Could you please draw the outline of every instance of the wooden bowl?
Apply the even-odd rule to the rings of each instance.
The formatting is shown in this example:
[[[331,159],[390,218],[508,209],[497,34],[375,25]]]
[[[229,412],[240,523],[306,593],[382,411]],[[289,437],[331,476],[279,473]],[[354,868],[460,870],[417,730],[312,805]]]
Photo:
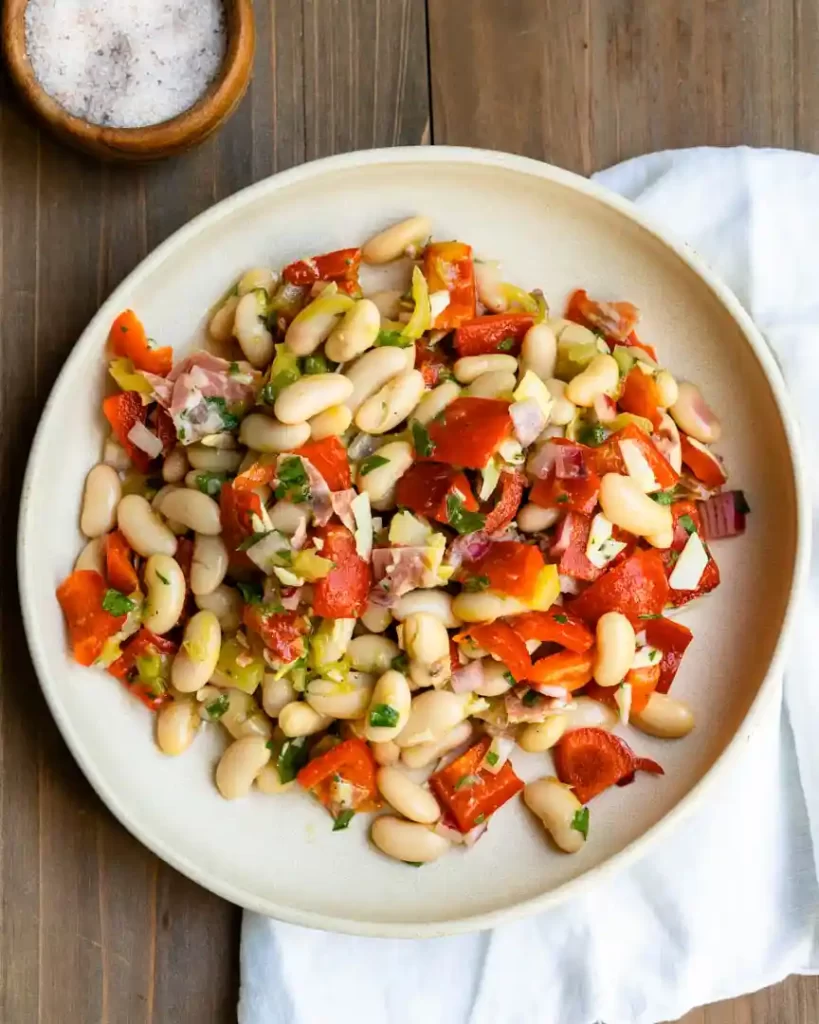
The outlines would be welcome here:
[[[25,35],[25,10],[29,0],[6,0],[3,16],[3,46],[11,77],[25,100],[56,135],[70,144],[105,160],[130,161],[150,161],[180,153],[200,143],[230,117],[245,93],[250,77],[255,47],[255,27],[251,0],[225,0],[227,47],[221,70],[202,97],[192,107],[168,121],[141,128],[119,128],[97,125],[71,115],[47,93],[36,79],[27,53]]]

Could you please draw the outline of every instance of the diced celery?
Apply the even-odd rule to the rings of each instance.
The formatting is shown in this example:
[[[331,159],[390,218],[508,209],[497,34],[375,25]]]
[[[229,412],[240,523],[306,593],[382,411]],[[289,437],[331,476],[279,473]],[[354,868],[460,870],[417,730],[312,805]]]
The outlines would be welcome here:
[[[558,341],[557,356],[555,375],[558,379],[568,382],[585,369],[588,365],[599,353],[596,339],[586,342]]]
[[[294,553],[292,560],[292,569],[294,574],[308,582],[314,582],[327,576],[334,566],[332,560],[322,557],[313,549],[309,548]]]
[[[618,365],[620,376],[626,376],[635,364],[636,360],[634,356],[630,353],[626,347],[622,346],[615,346],[612,355]]]
[[[653,426],[650,420],[631,413],[620,413],[615,419],[606,425],[608,430],[613,433],[617,432],[630,424],[637,426],[641,431],[650,436],[653,431]]]
[[[234,687],[252,695],[261,683],[264,674],[265,664],[263,659],[252,654],[248,648],[241,644],[233,637],[223,640],[217,665],[217,673],[220,678],[219,685]]]
[[[310,647],[310,662],[313,668],[322,669],[342,659],[350,642],[357,620],[353,618],[341,618],[337,619],[323,619],[320,625],[311,638]]]
[[[428,286],[425,277],[417,266],[413,268],[412,285],[412,297],[414,304],[414,309],[410,320],[403,328],[403,335],[414,340],[420,338],[431,326],[431,311]]]

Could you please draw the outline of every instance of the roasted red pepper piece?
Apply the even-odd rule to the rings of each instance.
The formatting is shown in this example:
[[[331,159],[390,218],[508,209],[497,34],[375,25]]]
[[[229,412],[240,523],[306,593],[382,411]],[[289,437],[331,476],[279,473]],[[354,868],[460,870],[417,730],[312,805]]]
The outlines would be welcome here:
[[[662,552],[662,556],[669,578],[679,555],[686,545],[691,532],[698,532],[702,538],[701,516],[695,501],[684,500],[673,503],[670,507],[673,523],[673,538],[671,548]],[[674,607],[679,607],[716,588],[720,582],[719,568],[708,547],[703,541],[709,560],[696,589],[688,591],[670,589],[668,600]]]
[[[324,478],[331,491],[343,490],[351,487],[351,475],[346,448],[337,436],[333,436],[317,441],[311,441],[295,450],[293,454],[307,458]]]
[[[534,323],[534,316],[524,313],[504,313],[479,317],[461,324],[455,332],[454,346],[460,357],[493,353],[506,353],[517,356],[524,336]]]
[[[428,786],[444,810],[449,812],[461,832],[465,834],[475,827],[484,823],[495,811],[519,792],[525,784],[515,773],[510,762],[506,762],[496,775],[479,768],[491,744],[490,737],[484,737],[453,762],[430,777]]]
[[[376,781],[377,764],[367,743],[360,739],[352,738],[338,744],[325,753],[313,759],[298,772],[297,779],[300,785],[312,793],[336,817],[341,810],[370,811],[380,806]],[[333,788],[335,783],[349,783],[352,788],[352,806],[344,809],[334,801]]]
[[[136,469],[142,473],[148,473],[153,460],[144,452],[133,444],[128,437],[129,432],[137,422],[145,423],[147,414],[138,393],[130,391],[108,396],[103,401],[103,412],[110,424],[117,440],[127,453]]]
[[[590,624],[595,624],[601,615],[610,611],[618,611],[627,616],[635,626],[639,625],[643,616],[661,613],[669,598],[669,589],[662,555],[656,550],[637,549],[632,555],[616,567],[610,569],[570,604],[570,610]]]
[[[132,309],[127,309],[116,318],[109,332],[109,340],[116,355],[130,359],[136,369],[165,377],[172,370],[173,360],[173,349],[169,346],[151,349],[143,325]]]
[[[167,411],[163,407],[156,405],[153,414],[154,420],[154,424],[153,428],[159,439],[163,445],[163,454],[169,452],[177,443],[178,438],[176,429],[173,420]]]
[[[686,649],[693,639],[693,633],[684,624],[662,617],[645,622],[646,642],[662,652],[662,658],[659,667],[659,677],[656,688],[658,692],[664,694],[668,692],[679,668]]]
[[[89,666],[101,655],[106,641],[121,629],[126,619],[126,615],[114,616],[105,610],[102,603],[109,586],[98,572],[91,570],[75,570],[57,588],[56,594],[66,620],[75,660],[81,665]]]
[[[638,757],[624,741],[599,728],[581,728],[564,735],[553,750],[553,757],[558,778],[572,787],[578,800],[584,804],[612,785],[625,782],[638,770],[664,775],[662,767],[652,760]]]
[[[628,671],[623,681],[631,686],[631,700],[630,713],[639,714],[644,710],[651,695],[657,687],[660,677],[661,668],[660,663]],[[602,687],[591,681],[584,691],[584,695],[617,709],[618,705],[616,698],[618,687]]]
[[[653,377],[643,373],[639,368],[633,367],[626,376],[618,403],[621,410],[650,420],[655,428],[659,426],[662,416],[659,403],[657,387]]]
[[[449,304],[436,319],[432,327],[439,330],[450,330],[476,317],[476,294],[472,248],[460,241],[430,243],[424,251],[423,268],[430,293],[446,290],[449,294]]]
[[[444,411],[440,418],[436,418],[429,423],[427,429],[434,448],[430,460],[467,468],[482,469],[503,441],[512,436],[512,421],[508,411],[509,403],[501,400],[472,397],[456,398]]]
[[[569,511],[566,515],[559,528],[558,532],[561,538],[568,539],[565,548],[560,554],[558,569],[560,574],[589,582],[596,580],[605,570],[596,566],[587,557],[586,550],[591,529],[591,517],[580,513]]]
[[[442,378],[452,379],[448,361],[445,354],[438,345],[430,345],[426,338],[422,337],[416,341],[415,369],[421,372],[427,389],[432,389],[442,382]]]
[[[721,487],[727,480],[727,474],[717,456],[708,449],[690,439],[681,431],[680,436],[682,461],[699,481],[709,488],[715,489]]]
[[[500,477],[500,492],[494,507],[486,513],[486,517],[483,530],[491,535],[507,526],[514,518],[521,504],[526,485],[526,477],[521,471],[503,471]]]
[[[478,505],[468,480],[463,472],[441,463],[423,462],[414,464],[399,480],[396,489],[396,502],[398,506],[445,524],[449,522],[447,498],[453,495],[457,496],[467,511],[477,511]]]
[[[228,481],[222,485],[219,502],[221,515],[222,536],[228,550],[231,569],[256,568],[245,552],[236,550],[242,542],[254,533],[253,516],[261,517],[261,500],[257,493],[235,487],[233,483]]]
[[[309,286],[319,281],[336,281],[340,290],[352,295],[360,293],[358,275],[361,259],[361,249],[351,248],[336,251],[293,262],[283,269],[282,276],[290,285]]]
[[[357,555],[355,537],[346,527],[338,523],[330,523],[318,529],[315,534],[322,542],[320,549],[321,556],[331,560],[335,566],[328,575],[314,583],[314,615],[329,618],[356,618],[363,612],[372,583],[371,566]]]
[[[178,644],[162,636],[157,636],[144,626],[122,646],[120,658],[109,666],[108,671],[117,678],[150,710],[156,711],[172,699],[164,685],[152,688],[140,680],[137,669],[138,658],[157,656],[163,662],[158,678],[168,680],[170,673],[171,660],[178,650]]]
[[[546,479],[536,479],[529,496],[532,502],[544,508],[554,508],[591,515],[597,504],[600,485],[600,479],[594,469],[588,467],[587,477],[572,479],[557,479],[554,467]]]
[[[580,654],[567,650],[540,659],[534,663],[526,679],[532,689],[538,690],[538,686],[559,686],[571,691],[580,689],[589,683],[592,678],[594,654],[590,649]]]
[[[570,296],[566,312],[566,318],[597,332],[602,332],[610,343],[625,341],[632,332],[639,318],[639,310],[630,302],[601,302],[590,299],[585,290],[579,289]]]
[[[620,441],[629,440],[634,442],[649,465],[661,489],[666,490],[675,486],[679,480],[679,475],[649,437],[633,423],[629,423],[621,430],[610,436],[603,444],[591,450],[586,459],[600,476],[610,472],[627,475],[626,465],[619,445]]]
[[[261,637],[268,649],[282,662],[286,664],[294,661],[306,654],[306,645],[305,636],[310,632],[310,623],[308,617],[292,612],[269,612],[261,604],[245,604],[243,611],[243,621],[246,626]]]
[[[488,623],[468,626],[455,636],[456,641],[469,636],[477,646],[487,651],[505,664],[516,681],[527,678],[532,668],[532,662],[524,642],[511,626],[504,622],[498,620]]]
[[[110,586],[127,595],[138,589],[139,585],[139,579],[132,561],[133,552],[124,536],[118,529],[106,536],[104,540],[104,548],[106,563],[106,573]]]
[[[584,653],[594,645],[594,635],[584,621],[565,608],[555,607],[547,611],[533,611],[510,618],[509,623],[523,640],[537,640],[556,643],[575,653]]]
[[[276,462],[256,462],[232,481],[233,488],[237,491],[252,491],[261,486],[272,483],[276,475]]]
[[[488,589],[517,598],[525,602],[530,601],[535,595],[539,575],[545,564],[540,550],[535,545],[509,541],[493,544],[483,556],[466,567],[470,578],[485,578],[488,582]]]

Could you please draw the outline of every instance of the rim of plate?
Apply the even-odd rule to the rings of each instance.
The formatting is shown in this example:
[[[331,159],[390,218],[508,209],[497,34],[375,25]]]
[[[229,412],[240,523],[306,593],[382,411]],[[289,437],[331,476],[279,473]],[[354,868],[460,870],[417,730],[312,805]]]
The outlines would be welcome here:
[[[669,235],[625,198],[575,173],[527,157],[476,148],[441,146],[413,146],[358,151],[319,159],[265,178],[205,210],[164,241],[123,280],[99,309],[74,346],[52,388],[40,418],[27,465],[21,497],[17,542],[18,582],[24,626],[37,677],[50,710],[67,745],[92,787],[121,824],[158,857],[208,890],[241,907],[292,924],[355,935],[391,938],[429,938],[485,929],[553,907],[604,881],[642,856],[691,812],[753,733],[775,697],[794,623],[796,601],[806,581],[809,561],[810,523],[805,477],[795,419],[789,410],[785,384],[770,348],[736,297],[689,245]],[[26,527],[35,473],[52,408],[74,363],[79,360],[99,327],[109,322],[122,303],[120,297],[132,284],[189,244],[202,230],[262,195],[312,178],[363,166],[409,163],[432,164],[446,162],[503,169],[552,182],[587,195],[639,225],[692,269],[737,323],[769,382],[792,460],[796,506],[796,541],[792,576],[781,631],[764,678],[749,709],[731,740],[699,781],[660,821],[614,856],[559,887],[491,912],[433,922],[370,922],[300,910],[268,900],[207,871],[177,853],[158,835],[133,823],[73,729],[60,699],[58,686],[49,678],[35,608],[28,595],[32,560],[26,557]]]

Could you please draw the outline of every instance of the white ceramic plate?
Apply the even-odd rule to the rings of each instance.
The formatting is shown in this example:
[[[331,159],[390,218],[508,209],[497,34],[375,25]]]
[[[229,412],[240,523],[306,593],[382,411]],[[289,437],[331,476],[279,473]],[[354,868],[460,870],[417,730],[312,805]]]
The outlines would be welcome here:
[[[44,693],[69,747],[103,800],[133,834],[181,872],[235,903],[294,923],[370,935],[421,937],[487,927],[513,915],[543,909],[639,854],[708,792],[702,783],[740,751],[774,696],[793,596],[806,564],[806,515],[795,454],[794,430],[780,376],[768,349],[737,302],[688,249],[665,239],[624,201],[577,176],[524,158],[466,149],[408,148],[351,154],[313,163],[261,182],[214,207],[181,230],[138,267],[103,306],[72,352],[48,401],[29,461],[20,520],[19,575],[27,634]],[[696,635],[674,687],[696,710],[698,727],[684,742],[662,742],[632,732],[632,746],[666,766],[665,778],[641,776],[632,786],[603,793],[592,805],[590,842],[576,857],[557,854],[519,801],[501,811],[478,846],[415,871],[368,848],[364,817],[345,833],[332,833],[327,812],[300,792],[228,803],[218,797],[211,776],[222,743],[215,729],[200,737],[185,757],[167,760],[153,746],[151,716],[109,676],[77,667],[66,655],[65,630],[53,590],[70,569],[82,542],[76,525],[84,477],[99,457],[104,433],[99,407],[105,380],[104,346],[110,322],[124,307],[135,307],[152,335],[182,353],[200,338],[205,312],[245,268],[262,263],[278,267],[297,257],[359,243],[388,224],[418,211],[433,217],[435,238],[465,238],[481,256],[502,259],[508,280],[543,289],[557,311],[573,288],[582,286],[595,296],[628,298],[642,309],[641,337],[654,344],[674,374],[698,380],[726,427],[721,445],[734,485],[744,489],[753,509],[745,538],[715,545],[724,582],[717,592],[683,616]],[[527,779],[552,771],[547,758],[522,755],[515,763]]]

